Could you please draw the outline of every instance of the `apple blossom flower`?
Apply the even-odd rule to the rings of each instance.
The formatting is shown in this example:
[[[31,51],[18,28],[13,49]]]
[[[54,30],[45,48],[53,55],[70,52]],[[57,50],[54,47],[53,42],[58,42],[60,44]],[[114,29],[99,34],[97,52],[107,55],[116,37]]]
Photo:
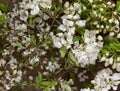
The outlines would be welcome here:
[[[78,25],[80,27],[84,27],[86,22],[85,20],[78,20],[77,22],[76,20],[76,25]]]
[[[38,5],[34,6],[34,7],[31,11],[31,15],[35,15],[38,14],[40,10]]]

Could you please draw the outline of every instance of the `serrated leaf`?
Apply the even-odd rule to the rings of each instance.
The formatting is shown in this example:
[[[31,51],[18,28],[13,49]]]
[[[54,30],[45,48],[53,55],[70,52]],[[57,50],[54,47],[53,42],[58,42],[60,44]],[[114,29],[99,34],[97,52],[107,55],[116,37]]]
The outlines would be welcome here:
[[[63,57],[66,55],[66,51],[67,51],[66,47],[62,47],[60,50],[60,54],[62,58]]]

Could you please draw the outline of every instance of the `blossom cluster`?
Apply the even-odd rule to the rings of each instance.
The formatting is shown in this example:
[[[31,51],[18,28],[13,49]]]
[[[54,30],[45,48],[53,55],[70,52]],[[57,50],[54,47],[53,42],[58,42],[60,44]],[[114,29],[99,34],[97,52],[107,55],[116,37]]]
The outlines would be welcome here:
[[[116,91],[118,86],[120,83],[120,73],[113,73],[111,69],[109,68],[105,69],[102,69],[104,70],[98,71],[98,72],[94,79],[93,81],[92,79],[91,83],[94,85],[94,89],[88,89],[90,88],[86,89],[87,88],[79,90],[82,91],[109,91],[111,88],[115,91]]]
[[[83,20],[81,19],[79,10],[81,9],[81,4],[75,3],[73,5],[69,5],[69,2],[66,2],[64,5],[65,9],[64,13],[66,14],[62,16],[62,24],[58,26],[58,30],[62,31],[54,35],[52,32],[51,34],[53,41],[53,43],[55,47],[60,48],[64,46],[67,48],[65,49],[71,49],[72,52],[75,56],[78,61],[79,64],[80,62],[81,67],[85,67],[88,64],[95,64],[95,60],[97,59],[98,54],[101,49],[103,45],[103,43],[100,39],[97,41],[95,40],[97,40],[95,31],[89,31],[87,28],[85,31],[84,36],[82,35],[84,38],[83,37],[84,43],[85,44],[80,44],[79,41],[73,41],[73,37],[74,37],[77,31],[77,29],[78,28],[82,28],[85,27],[86,23],[86,20]],[[75,25],[76,26],[78,27],[76,29]],[[74,45],[73,47],[71,46]],[[80,31],[82,31],[81,29]]]
[[[81,44],[81,45],[77,42],[79,41],[76,42],[72,50],[73,54],[75,54],[75,56],[80,64],[82,68],[83,67],[84,67],[88,64],[95,64],[95,60],[97,59],[98,54],[101,49],[103,45],[103,42],[100,41],[96,42],[96,36],[94,31],[85,30],[85,31],[84,37],[85,45]]]
[[[75,33],[75,25],[78,25],[78,21],[79,22],[81,23],[79,24],[81,27],[84,26],[85,25],[85,21],[83,20],[78,20],[80,19],[80,15],[75,13],[76,12],[80,9],[80,4],[76,3],[73,4],[75,5],[69,5],[69,2],[66,2],[64,6],[65,8],[65,12],[64,10],[65,14],[66,15],[63,15],[61,19],[62,19],[62,25],[61,23],[58,27],[58,30],[62,31],[61,32],[54,35],[52,32],[51,34],[53,41],[53,43],[56,48],[60,48],[64,46],[68,49],[72,47],[71,46],[73,43],[73,37]],[[82,26],[81,25],[82,23]]]

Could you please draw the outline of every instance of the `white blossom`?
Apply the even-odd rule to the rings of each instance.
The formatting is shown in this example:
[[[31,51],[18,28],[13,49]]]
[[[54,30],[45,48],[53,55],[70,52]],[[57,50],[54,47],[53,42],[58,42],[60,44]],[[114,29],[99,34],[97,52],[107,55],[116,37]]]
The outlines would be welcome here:
[[[118,33],[117,35],[117,39],[118,37],[120,40],[120,33]]]
[[[64,7],[67,8],[69,7],[69,2],[67,2],[69,1],[65,2]]]
[[[52,0],[39,0],[40,1],[40,5],[43,9],[44,8],[50,9],[52,4]]]
[[[39,61],[39,60],[38,56],[36,56],[31,59],[29,59],[30,64],[33,65]]]
[[[0,59],[0,67],[4,66],[6,64],[6,60],[2,59]]]
[[[31,9],[31,15],[35,15],[39,13],[40,10],[38,5],[37,5],[35,6],[34,7],[32,11]]]
[[[26,22],[28,18],[28,11],[22,10],[18,11],[20,12],[20,19]]]
[[[86,23],[86,21],[84,20],[78,20],[77,22],[76,20],[76,25],[81,26],[79,27],[84,27]]]
[[[85,80],[89,78],[89,76],[85,75],[87,71],[88,70],[84,70],[84,71],[79,73],[78,76],[80,82],[84,82]]]
[[[84,36],[84,40],[86,44],[94,43],[96,40],[96,36],[94,35],[96,35],[94,31],[85,30]]]
[[[51,63],[53,62],[48,62],[48,66],[46,66],[46,70],[48,70],[52,72],[56,72],[54,71],[60,68],[60,66],[57,62],[56,60],[55,62]]]
[[[63,24],[62,24],[57,28],[63,31],[65,31],[70,30],[68,29],[74,25],[74,23],[75,22],[71,21],[64,19],[63,22]]]

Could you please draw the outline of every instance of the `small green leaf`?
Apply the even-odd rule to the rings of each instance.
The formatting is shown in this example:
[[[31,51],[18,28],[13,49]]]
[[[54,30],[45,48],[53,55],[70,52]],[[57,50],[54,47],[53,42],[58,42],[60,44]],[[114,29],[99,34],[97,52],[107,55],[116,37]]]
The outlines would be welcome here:
[[[74,36],[73,41],[76,42],[74,41],[78,41],[82,38],[79,36]]]
[[[66,47],[62,47],[60,50],[60,54],[62,58],[63,57],[66,55],[66,51],[67,51]]]
[[[105,53],[111,53],[116,54],[114,53],[120,52],[120,43],[118,39],[117,38],[113,38],[113,39],[106,41],[103,47],[102,52],[103,53],[107,54]]]
[[[16,41],[16,44],[19,48],[23,48],[24,47],[20,42]]]
[[[30,39],[31,39],[31,43],[34,45],[36,45],[36,39],[34,35],[32,35]]]
[[[42,80],[42,76],[40,72],[39,72],[37,77],[36,78],[36,83],[39,84]]]
[[[7,5],[0,3],[0,10],[1,10],[6,13],[9,11],[9,7]]]
[[[91,83],[87,83],[83,85],[86,87],[84,88],[88,88],[93,89],[93,87]]]
[[[119,43],[118,39],[116,38],[112,38],[110,41],[110,43]]]
[[[70,78],[74,80],[76,79],[75,76],[75,74],[74,73],[70,73]]]
[[[42,85],[46,87],[51,87],[55,85],[56,85],[56,81],[42,81],[41,84]]]
[[[31,27],[34,23],[34,19],[36,16],[31,15],[30,14],[29,18],[28,22],[29,20],[29,24]]]
[[[113,50],[118,51],[120,51],[120,44],[113,43],[111,44],[110,45],[110,46]]]
[[[42,91],[53,91],[49,88],[46,88]]]
[[[105,12],[104,11],[103,16],[108,19],[109,17],[110,19],[111,13],[109,12]]]
[[[84,43],[84,41],[82,37],[83,36],[74,36],[73,38],[73,42],[78,41],[82,44]]]
[[[102,50],[102,54],[103,52],[105,54],[110,52],[111,50],[111,48],[106,45],[105,45]]]
[[[2,14],[1,16],[0,14],[0,24],[2,24],[8,21],[8,20],[5,15],[6,14]]]
[[[120,11],[120,1],[117,1],[116,8],[119,13]]]
[[[71,52],[69,52],[68,57],[69,58],[71,63],[76,66],[79,67],[79,64],[74,56]]]
[[[114,38],[110,40],[110,47],[112,50],[117,52],[120,51],[120,41],[119,43],[118,39]]]
[[[81,13],[81,18],[86,20],[89,16],[90,18],[90,13],[91,11],[87,9],[85,11],[84,9]]]

